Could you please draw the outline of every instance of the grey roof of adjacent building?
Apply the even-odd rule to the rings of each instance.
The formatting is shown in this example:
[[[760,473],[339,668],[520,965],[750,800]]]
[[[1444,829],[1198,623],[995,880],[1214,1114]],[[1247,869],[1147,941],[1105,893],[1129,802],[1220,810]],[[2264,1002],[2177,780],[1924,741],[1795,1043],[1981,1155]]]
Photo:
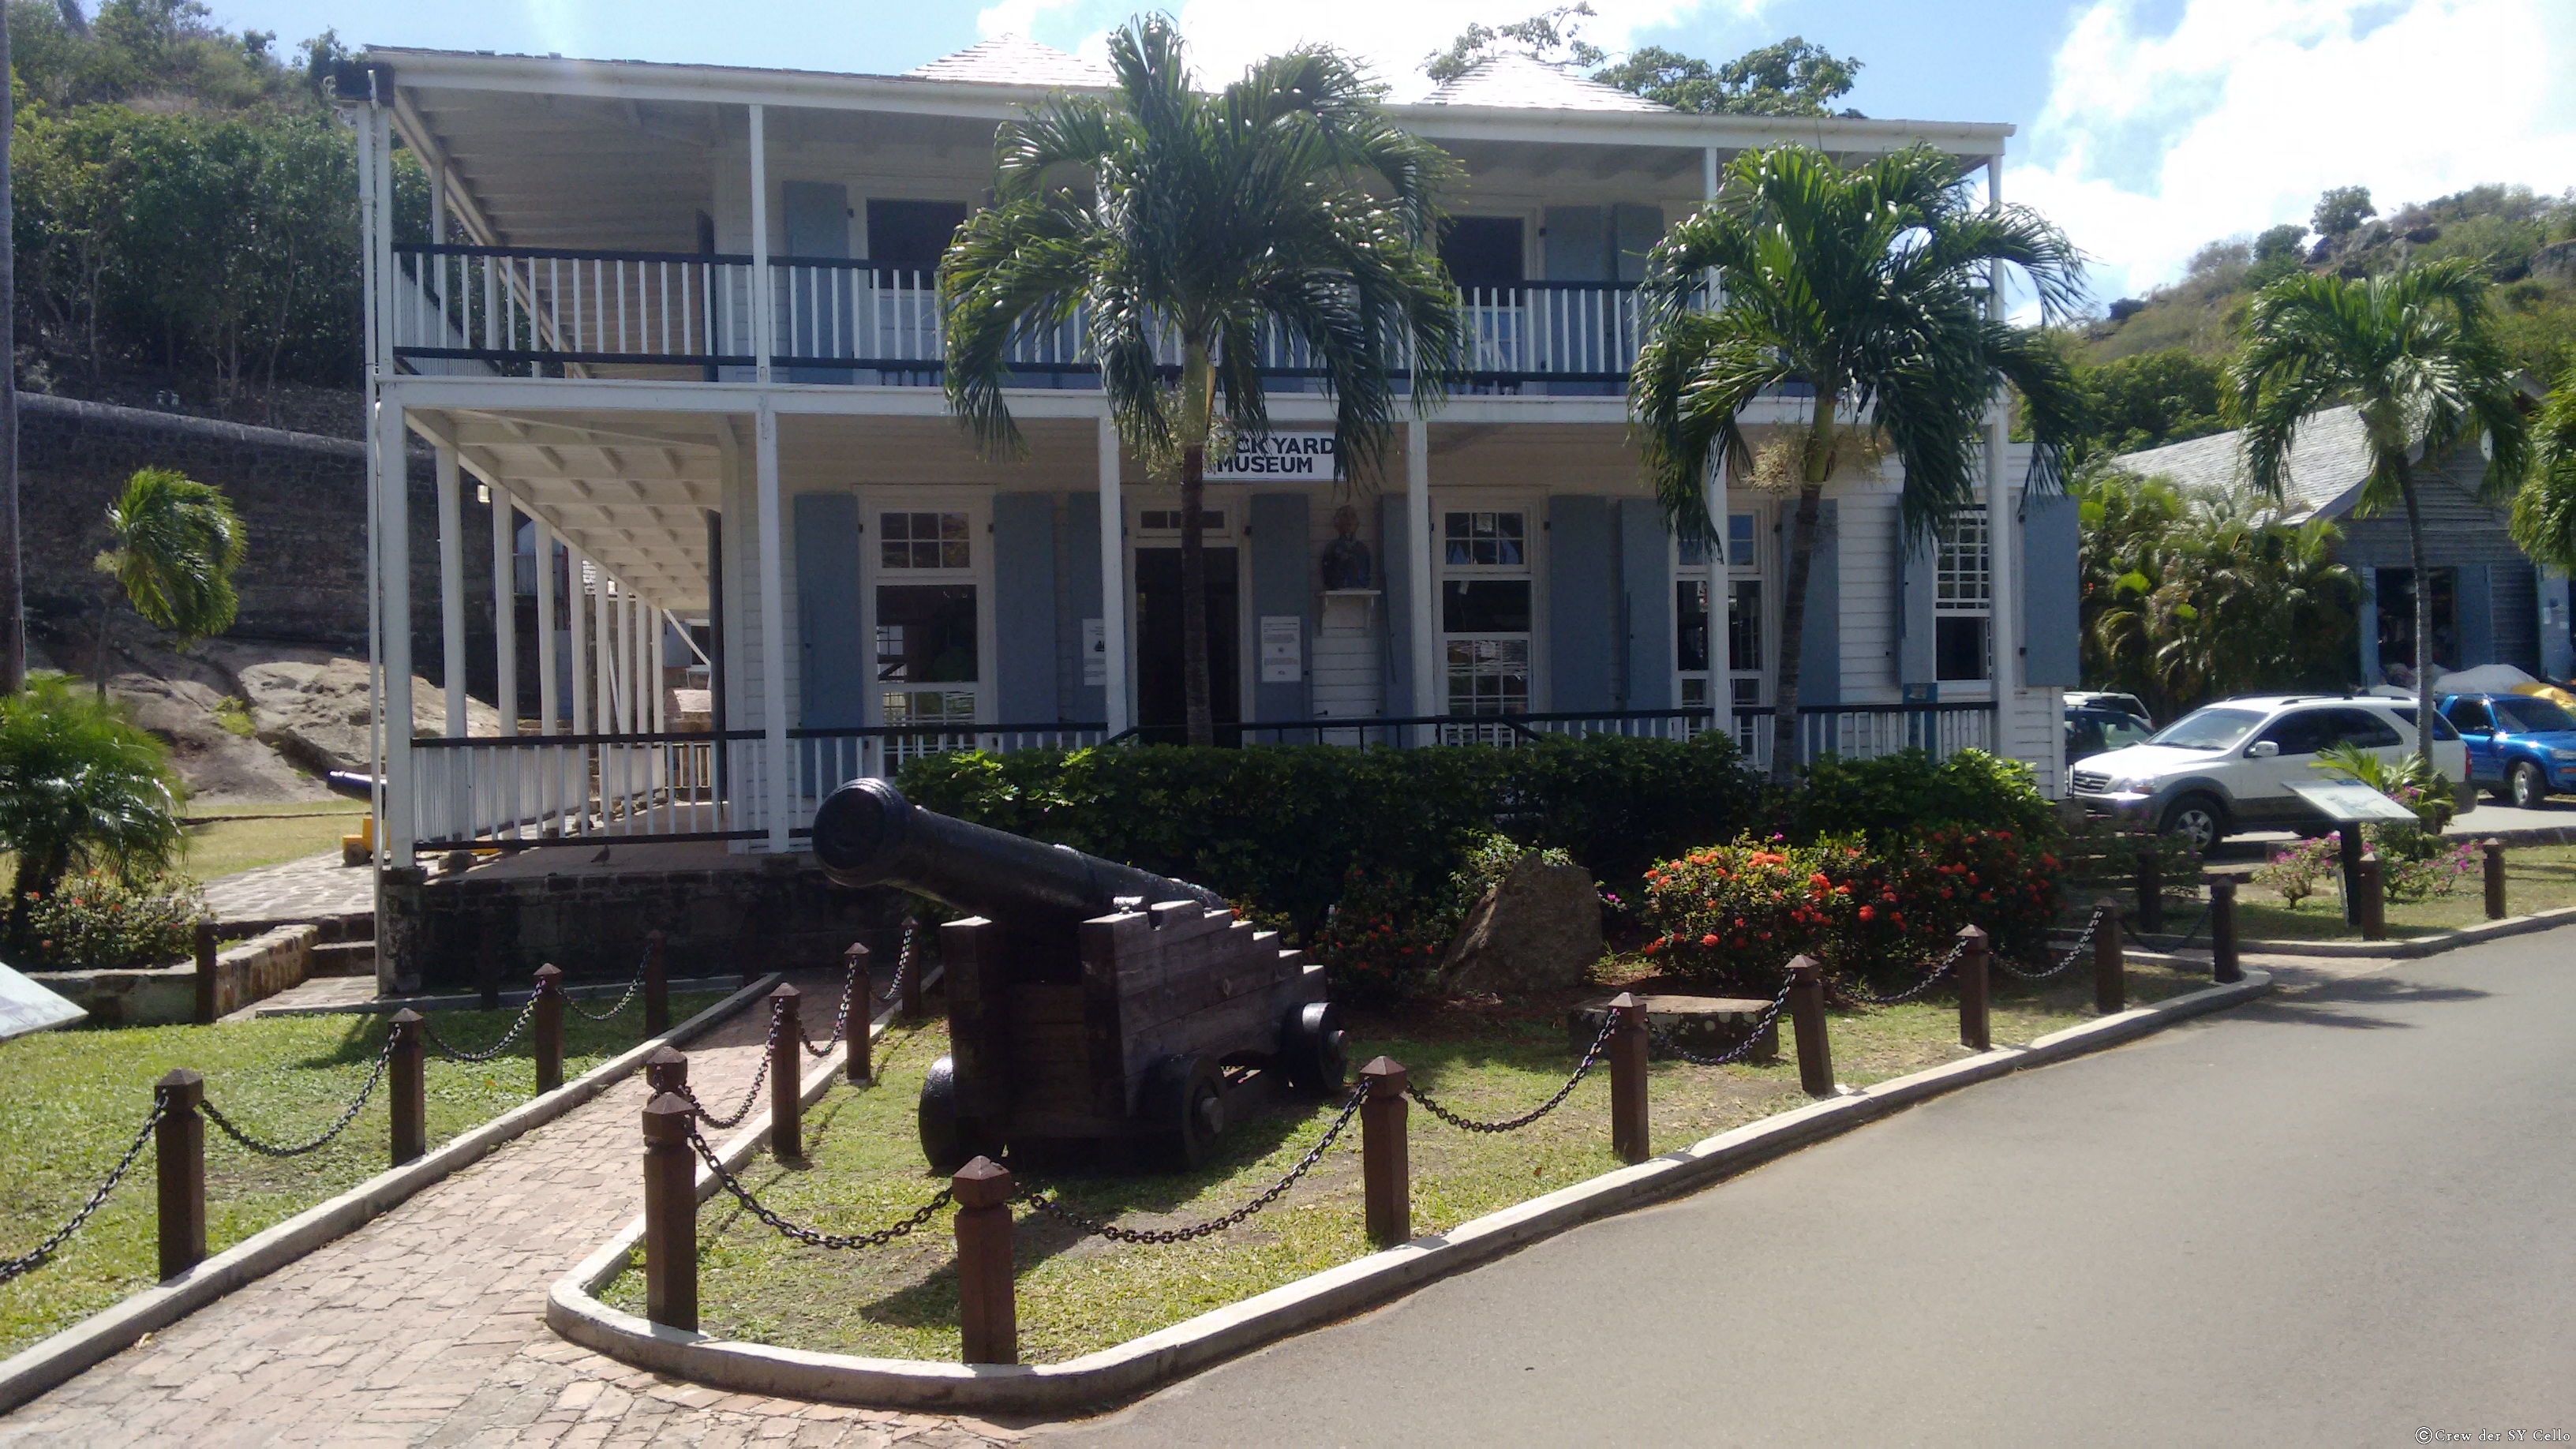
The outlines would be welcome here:
[[[2337,517],[2351,508],[2371,468],[2367,435],[2355,409],[2348,406],[2325,410],[2311,417],[2295,431],[2284,469],[2284,513],[2288,522],[2303,522],[2316,516]],[[2183,487],[2239,488],[2247,483],[2240,456],[2241,431],[2230,431],[2117,457],[2118,466],[2143,477],[2165,477]]]
[[[1610,86],[1565,73],[1525,55],[1506,53],[1484,60],[1461,75],[1444,83],[1424,100],[1423,104],[1535,109],[1643,112],[1669,112],[1671,107]]]
[[[1113,83],[1109,70],[1095,62],[1019,36],[1007,35],[984,41],[905,72],[906,77],[925,80],[1066,88],[1103,88]]]

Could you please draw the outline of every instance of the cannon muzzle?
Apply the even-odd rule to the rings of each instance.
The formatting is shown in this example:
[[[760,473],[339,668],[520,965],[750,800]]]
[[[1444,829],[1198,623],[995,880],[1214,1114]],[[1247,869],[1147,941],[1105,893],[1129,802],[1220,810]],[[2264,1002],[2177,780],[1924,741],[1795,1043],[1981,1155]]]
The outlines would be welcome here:
[[[888,781],[859,778],[839,787],[824,802],[813,819],[812,846],[830,881],[845,888],[891,884],[1018,929],[1070,930],[1076,923],[1138,903],[1190,900],[1221,908],[1224,900],[1206,889],[1082,853],[951,818],[910,804]]]

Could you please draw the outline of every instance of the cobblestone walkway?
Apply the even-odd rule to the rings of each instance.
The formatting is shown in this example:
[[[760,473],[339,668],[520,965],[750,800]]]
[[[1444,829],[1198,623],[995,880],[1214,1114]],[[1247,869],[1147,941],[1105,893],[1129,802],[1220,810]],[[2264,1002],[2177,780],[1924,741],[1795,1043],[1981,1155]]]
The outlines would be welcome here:
[[[0,1446],[433,1445],[628,1445],[971,1446],[1009,1442],[1019,1434],[975,1421],[882,1412],[718,1392],[627,1367],[556,1338],[541,1319],[547,1288],[638,1210],[640,1079],[632,1077],[591,1103],[426,1191],[360,1230],[186,1318],[0,1420]],[[766,1018],[755,1007],[691,1049],[691,1080],[719,1105],[738,1098],[756,1066]],[[839,984],[818,978],[802,988],[829,993]]]
[[[328,916],[372,913],[374,907],[373,872],[368,866],[346,867],[336,850],[218,878],[204,885],[207,904],[218,920],[313,920]]]

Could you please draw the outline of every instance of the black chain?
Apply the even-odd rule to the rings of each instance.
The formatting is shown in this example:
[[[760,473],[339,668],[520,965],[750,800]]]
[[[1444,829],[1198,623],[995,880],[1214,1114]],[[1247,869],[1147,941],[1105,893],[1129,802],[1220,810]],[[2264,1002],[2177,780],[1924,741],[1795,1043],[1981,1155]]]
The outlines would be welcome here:
[[[1307,1174],[1322,1158],[1348,1126],[1365,1100],[1366,1087],[1355,1087],[1336,1119],[1312,1148],[1276,1183],[1238,1208],[1222,1216],[1182,1228],[1159,1230],[1126,1229],[1080,1214],[1032,1187],[1023,1194],[1032,1210],[1064,1222],[1085,1233],[1121,1242],[1140,1244],[1169,1244],[1199,1239],[1237,1226],[1278,1199]]]
[[[76,1233],[113,1192],[137,1158],[166,1112],[166,1102],[156,1095],[154,1106],[121,1159],[77,1212],[32,1250],[16,1258],[0,1260],[0,1285],[10,1282],[44,1264],[61,1245]]]
[[[891,1226],[866,1233],[844,1235],[827,1233],[790,1221],[763,1205],[725,1166],[720,1157],[693,1124],[689,1131],[691,1144],[722,1185],[754,1217],[784,1237],[814,1247],[839,1250],[876,1247],[908,1235],[925,1224],[952,1201],[953,1189],[944,1187],[919,1209]]]
[[[1445,1107],[1408,1079],[1406,1090],[1409,1096],[1440,1119],[1459,1129],[1475,1133],[1505,1133],[1525,1127],[1539,1120],[1563,1103],[1593,1068],[1604,1046],[1618,1025],[1617,1012],[1606,1012],[1602,1028],[1574,1072],[1552,1097],[1535,1109],[1518,1117],[1500,1121],[1486,1122],[1466,1118]]]
[[[2117,914],[2111,908],[2098,905],[2076,943],[2057,965],[2044,971],[2026,971],[2011,964],[2007,958],[1999,954],[1991,958],[1991,964],[2006,975],[2022,981],[2038,981],[2051,979],[2068,971],[2083,957],[2093,942],[2104,916]]]
[[[917,921],[906,919],[897,969],[885,993],[874,998],[880,1004],[894,1000],[914,967],[917,959]]]
[[[2142,949],[2163,952],[2177,951],[2190,942],[2210,921],[2214,907],[2206,907],[2190,929],[2167,946],[2158,946],[2150,939],[2131,928],[2124,918],[2121,924],[2121,929],[2131,942]]]
[[[1956,942],[1948,954],[1930,967],[1927,974],[1913,986],[1891,995],[1878,995],[1847,986],[1844,993],[1858,1003],[1871,1006],[1887,1006],[1909,1002],[1926,993],[1951,970],[1965,950],[1967,942],[1963,939]]]
[[[592,1013],[581,1007],[577,1000],[567,995],[566,999],[576,1013],[593,1022],[605,1022],[622,1013],[635,999],[644,983],[652,948],[648,944],[645,957],[639,960],[636,972],[615,1004],[602,1013]]]
[[[479,1051],[467,1051],[456,1048],[439,1037],[427,1016],[422,1017],[420,1025],[427,1044],[443,1056],[456,1061],[479,1064],[494,1060],[510,1047],[531,1022],[538,997],[532,994],[522,1007],[517,1017],[502,1037],[489,1048]]]
[[[802,1047],[811,1056],[817,1059],[828,1057],[832,1051],[845,1037],[850,1015],[863,973],[861,962],[855,959],[850,965],[831,1034],[819,1045],[804,1034],[800,1021],[798,1033]]]
[[[314,1138],[295,1146],[282,1146],[261,1141],[229,1120],[209,1099],[200,1104],[208,1119],[229,1138],[255,1154],[273,1158],[289,1158],[313,1152],[330,1143],[345,1130],[363,1108],[383,1078],[393,1049],[393,1034],[389,1032],[366,1082],[330,1127]]]
[[[768,1077],[775,1053],[780,1015],[773,1010],[770,1032],[754,1076],[742,1100],[729,1115],[720,1116],[708,1110],[689,1086],[684,1083],[678,1090],[688,1100],[698,1117],[719,1130],[732,1128],[745,1120],[752,1110]]]
[[[1668,1054],[1690,1064],[1706,1067],[1727,1065],[1741,1059],[1755,1047],[1783,1009],[1793,983],[1784,981],[1783,985],[1741,1042],[1723,1054],[1712,1057],[1697,1055],[1678,1045],[1672,1032],[1649,1027],[1651,1038],[1655,1044]]]

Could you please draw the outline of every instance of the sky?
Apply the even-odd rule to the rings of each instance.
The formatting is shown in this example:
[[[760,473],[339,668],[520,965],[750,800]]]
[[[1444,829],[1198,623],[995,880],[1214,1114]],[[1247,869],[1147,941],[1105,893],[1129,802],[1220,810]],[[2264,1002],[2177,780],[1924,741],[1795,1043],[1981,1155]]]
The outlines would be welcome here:
[[[2088,283],[2098,301],[2138,294],[2180,276],[2191,254],[2209,240],[2305,219],[2322,189],[2364,184],[2384,209],[2491,181],[2557,193],[2576,181],[2576,0],[1628,0],[1596,0],[1586,37],[1616,52],[1653,43],[1718,61],[1793,34],[1864,62],[1849,104],[1872,116],[2007,122],[2017,126],[2004,177],[2004,198],[2041,208],[2089,255]],[[208,0],[220,23],[273,31],[288,44],[331,27],[348,43],[893,73],[1003,32],[1094,55],[1138,0],[1010,0],[952,5],[851,0],[778,0],[745,9],[657,0]],[[1541,0],[1295,0],[1168,0],[1206,71],[1221,77],[1254,57],[1305,41],[1334,43],[1369,60],[1401,100],[1428,88],[1418,64],[1470,22],[1503,23],[1545,6]]]

